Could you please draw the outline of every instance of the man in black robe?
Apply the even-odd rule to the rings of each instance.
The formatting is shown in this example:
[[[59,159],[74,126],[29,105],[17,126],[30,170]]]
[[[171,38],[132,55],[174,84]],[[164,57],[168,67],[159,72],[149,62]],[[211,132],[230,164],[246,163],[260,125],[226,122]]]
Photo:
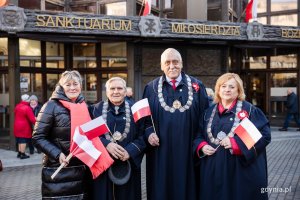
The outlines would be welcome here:
[[[120,176],[113,177],[109,175],[111,169],[105,172],[95,179],[93,185],[93,199],[98,200],[129,200],[127,199],[137,200],[141,199],[141,163],[146,145],[143,136],[143,132],[140,125],[134,122],[131,111],[129,102],[125,101],[126,91],[126,83],[121,77],[113,77],[106,82],[106,94],[109,99],[96,104],[90,107],[90,112],[93,118],[102,116],[111,132],[106,134],[100,138],[107,150],[115,161],[111,168],[117,169],[129,162],[131,167],[131,173],[128,181],[124,181],[125,175],[118,182],[112,181]],[[117,173],[116,175],[125,173],[122,169],[122,172]]]
[[[151,122],[151,119],[147,118],[146,125],[145,138],[149,146],[146,159],[147,200],[164,200],[168,199],[177,200],[182,200],[187,199],[191,200],[196,199],[196,193],[195,176],[192,145],[194,140],[202,130],[204,110],[208,107],[208,100],[205,88],[202,82],[182,72],[182,59],[180,54],[176,49],[169,48],[164,51],[161,56],[161,68],[164,73],[164,75],[148,83],[145,88],[143,97],[148,98],[154,123],[154,128]]]

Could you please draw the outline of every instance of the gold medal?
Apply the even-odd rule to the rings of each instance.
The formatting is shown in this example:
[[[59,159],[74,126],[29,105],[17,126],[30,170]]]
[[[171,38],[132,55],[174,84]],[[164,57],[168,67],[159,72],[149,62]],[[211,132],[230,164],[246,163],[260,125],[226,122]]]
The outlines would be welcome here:
[[[122,138],[122,134],[120,132],[116,131],[113,135],[113,139],[116,141],[120,140]]]
[[[173,103],[173,107],[176,109],[179,109],[181,106],[181,102],[177,100],[176,99]]]

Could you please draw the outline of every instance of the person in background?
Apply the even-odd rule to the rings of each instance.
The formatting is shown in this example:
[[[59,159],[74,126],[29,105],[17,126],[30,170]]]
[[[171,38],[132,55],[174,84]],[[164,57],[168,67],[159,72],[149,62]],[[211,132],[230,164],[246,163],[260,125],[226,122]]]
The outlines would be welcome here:
[[[130,87],[126,87],[126,95],[125,100],[129,102],[129,103],[133,105],[135,102],[133,98],[133,89]]]
[[[226,73],[218,78],[215,87],[215,97],[213,101],[217,103],[207,109],[204,116],[205,128],[197,149],[197,153],[200,158],[200,188],[199,192],[200,200],[206,199],[213,200],[248,200],[259,199],[261,200],[268,199],[268,193],[261,193],[261,189],[268,187],[266,147],[271,141],[271,132],[269,122],[262,111],[245,100],[244,90],[242,81],[238,75],[233,73]],[[247,146],[235,132],[235,129],[244,118],[248,118],[263,136],[252,146]]]
[[[40,112],[42,106],[38,101],[38,99],[36,95],[31,95],[29,99],[30,106],[32,109],[35,117],[37,117],[39,112]],[[30,152],[30,154],[34,154],[34,147],[32,143],[32,139],[30,139],[28,145]],[[41,153],[39,150],[36,152]]]
[[[154,126],[150,117],[146,117],[145,122],[145,139],[149,145],[146,151],[146,164],[147,196],[147,200],[165,200],[169,199],[176,200],[181,200],[185,199],[192,200],[196,199],[196,193],[197,189],[195,175],[193,148],[193,142],[203,130],[203,114],[208,105],[208,100],[205,88],[201,81],[182,72],[183,65],[181,55],[176,49],[168,48],[161,54],[161,69],[164,74],[147,84],[144,90],[143,98],[148,98],[149,103],[153,118]]]
[[[135,124],[130,108],[131,106],[128,101],[125,101],[126,91],[126,84],[125,80],[119,77],[113,77],[106,82],[106,95],[108,100],[100,102],[90,107],[90,112],[93,118],[102,116],[111,132],[101,136],[101,140],[109,153],[116,160],[109,170],[100,175],[96,180],[95,178],[93,188],[95,200],[126,200],[128,199],[137,200],[141,199],[141,164],[146,146],[143,136],[142,126],[138,120]],[[111,172],[113,172],[112,168],[116,169],[127,165],[131,166],[131,173],[127,170],[123,171],[124,174],[128,172],[127,181],[122,178],[116,182],[114,177]]]
[[[44,104],[37,118],[33,133],[33,143],[36,148],[45,154],[42,171],[42,199],[90,199],[90,191],[92,180],[90,169],[80,160],[76,157],[72,157],[69,162],[65,157],[70,154],[71,137],[73,133],[71,133],[71,121],[77,116],[71,116],[71,112],[68,107],[72,105],[84,105],[84,98],[81,92],[82,88],[82,78],[78,71],[72,70],[74,71],[66,71],[60,75],[61,77],[53,93],[48,102]],[[54,179],[50,177],[63,162],[66,166],[60,171]],[[90,116],[86,105],[86,114],[83,109],[81,119],[85,116]]]
[[[30,157],[25,152],[27,142],[28,143],[29,143],[32,137],[32,128],[36,121],[36,119],[30,106],[29,105],[29,95],[24,93],[21,97],[21,103],[17,104],[14,110],[15,117],[14,124],[14,134],[16,138],[16,141],[18,145],[18,152],[17,157],[21,159],[26,159]]]
[[[213,89],[209,88],[206,88],[207,96],[208,94],[209,106],[210,106],[214,104],[213,99],[214,101],[214,93]]]
[[[297,131],[300,131],[300,124],[298,106],[298,98],[296,94],[290,89],[291,88],[287,89],[287,100],[285,105],[287,110],[287,112],[285,120],[283,127],[278,130],[281,131],[287,131],[289,126],[290,121],[291,121],[293,117],[298,127]]]

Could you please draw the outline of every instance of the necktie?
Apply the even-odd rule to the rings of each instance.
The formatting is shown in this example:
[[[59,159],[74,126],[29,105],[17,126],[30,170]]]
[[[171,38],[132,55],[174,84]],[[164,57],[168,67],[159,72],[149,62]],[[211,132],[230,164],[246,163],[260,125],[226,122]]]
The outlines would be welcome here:
[[[176,82],[177,82],[174,78],[172,81],[171,79],[172,85],[173,90],[176,90]]]

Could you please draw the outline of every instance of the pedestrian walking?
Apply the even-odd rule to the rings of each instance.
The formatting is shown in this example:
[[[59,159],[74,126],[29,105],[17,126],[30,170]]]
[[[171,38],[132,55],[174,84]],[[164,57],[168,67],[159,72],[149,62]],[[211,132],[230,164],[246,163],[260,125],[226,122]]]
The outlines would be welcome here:
[[[298,98],[296,94],[290,88],[288,89],[287,90],[287,100],[285,105],[286,107],[287,112],[285,120],[283,127],[278,130],[281,131],[287,131],[289,126],[290,121],[291,121],[293,117],[298,127],[297,131],[300,131],[300,122],[299,117],[298,102]]]

